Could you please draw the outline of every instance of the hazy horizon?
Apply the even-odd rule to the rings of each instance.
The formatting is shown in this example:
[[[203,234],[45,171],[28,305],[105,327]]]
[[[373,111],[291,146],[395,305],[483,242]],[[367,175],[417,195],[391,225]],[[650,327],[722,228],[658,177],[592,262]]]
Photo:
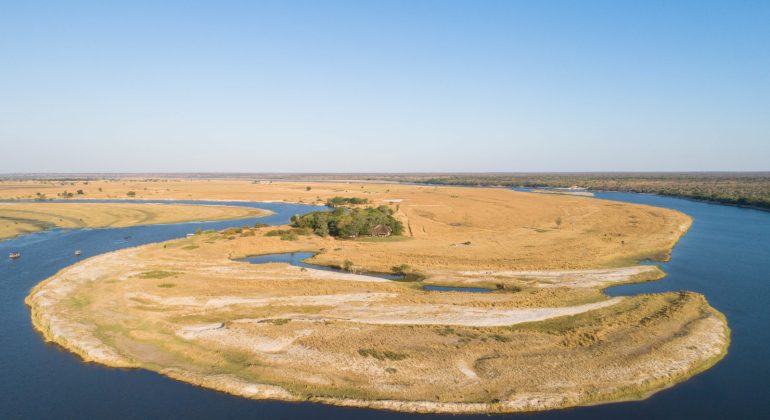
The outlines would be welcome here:
[[[770,2],[754,1],[611,2],[395,1],[134,2],[128,3],[10,1],[0,6],[0,142],[0,173],[358,173],[709,172],[768,172],[770,159]]]

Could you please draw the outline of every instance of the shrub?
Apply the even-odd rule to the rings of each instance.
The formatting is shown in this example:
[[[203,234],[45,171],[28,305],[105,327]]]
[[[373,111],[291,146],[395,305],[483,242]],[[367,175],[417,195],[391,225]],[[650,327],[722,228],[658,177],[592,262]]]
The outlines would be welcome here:
[[[418,272],[412,270],[410,266],[406,264],[400,264],[402,265],[392,267],[391,270],[394,274],[402,276],[402,281],[412,281],[416,282],[424,280],[426,276]]]
[[[224,236],[225,235],[229,235],[228,236],[236,234],[239,234],[243,232],[243,229],[241,228],[228,228],[223,231]]]
[[[265,233],[265,236],[272,237],[279,236],[281,240],[286,240],[293,241],[299,239],[297,233],[294,231],[296,230],[288,229],[285,230],[278,229],[272,230]]]
[[[381,361],[388,360],[399,361],[407,358],[407,354],[399,353],[387,350],[381,351],[373,349],[367,349],[363,348],[358,350],[358,354],[364,357],[372,357],[376,359]]]
[[[391,271],[395,274],[400,275],[404,275],[409,271],[411,267],[409,265],[405,264],[400,264],[402,265],[392,267]]]

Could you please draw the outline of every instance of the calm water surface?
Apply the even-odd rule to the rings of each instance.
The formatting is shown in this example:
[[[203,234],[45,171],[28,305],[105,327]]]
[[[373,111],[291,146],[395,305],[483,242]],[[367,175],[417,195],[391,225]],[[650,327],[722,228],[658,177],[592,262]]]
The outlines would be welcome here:
[[[221,419],[226,418],[303,419],[311,418],[366,419],[480,418],[484,416],[431,416],[325,406],[318,404],[247,400],[177,382],[148,371],[107,368],[82,362],[75,356],[53,345],[46,345],[32,327],[28,310],[22,301],[31,287],[79,259],[73,256],[74,249],[83,249],[83,258],[114,250],[181,237],[199,228],[213,230],[256,223],[285,224],[291,215],[315,211],[317,207],[277,203],[212,203],[246,205],[274,210],[275,214],[264,218],[232,221],[145,226],[116,229],[55,230],[32,234],[0,243],[0,338],[0,418],[108,418],[112,419],[191,418]],[[732,343],[728,356],[711,370],[641,402],[620,403],[533,414],[494,417],[501,418],[572,419],[620,418],[628,419],[695,418],[770,418],[770,213],[672,198],[622,193],[596,193],[599,198],[655,205],[680,210],[695,218],[693,227],[675,248],[671,262],[662,265],[669,276],[658,282],[609,288],[607,294],[618,295],[675,290],[691,290],[705,294],[712,305],[727,315],[732,332]],[[18,250],[23,254],[21,259],[12,261],[5,258],[9,252]]]

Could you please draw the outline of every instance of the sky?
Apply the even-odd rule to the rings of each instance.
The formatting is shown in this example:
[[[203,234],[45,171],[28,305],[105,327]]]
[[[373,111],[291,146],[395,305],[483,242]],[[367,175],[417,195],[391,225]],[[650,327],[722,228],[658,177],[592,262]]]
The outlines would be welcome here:
[[[0,0],[0,173],[45,172],[474,172],[589,171],[770,171],[770,1],[486,1],[426,0],[334,1],[70,1]]]

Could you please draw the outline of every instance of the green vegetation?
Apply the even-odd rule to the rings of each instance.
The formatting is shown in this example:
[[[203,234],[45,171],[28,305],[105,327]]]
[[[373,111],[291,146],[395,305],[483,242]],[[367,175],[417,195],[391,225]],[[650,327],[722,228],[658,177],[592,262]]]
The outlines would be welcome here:
[[[388,360],[398,361],[407,358],[406,354],[386,350],[380,351],[373,349],[359,349],[358,354],[364,357],[372,357],[376,359],[381,361]]]
[[[145,279],[161,279],[174,276],[178,273],[172,272],[159,270],[155,270],[141,273],[137,277]]]
[[[125,194],[129,197],[134,197],[136,196],[136,192],[132,191],[129,191]]]
[[[295,227],[308,229],[320,236],[328,236],[350,238],[369,235],[374,226],[383,225],[390,228],[392,235],[401,235],[403,231],[403,224],[392,216],[393,210],[385,206],[360,209],[349,209],[337,208],[332,211],[322,211],[314,212],[301,216],[293,216],[291,220]]]
[[[304,228],[293,228],[289,229],[276,229],[266,232],[264,236],[271,237],[279,236],[283,240],[293,241],[299,239],[299,235],[308,235],[312,233],[312,230]]]
[[[162,288],[172,288],[176,286],[174,283],[161,283],[157,285],[157,287]]]
[[[345,197],[337,196],[327,200],[326,205],[334,208],[347,205],[357,205],[368,204],[369,200],[365,198],[349,197]]]
[[[258,322],[263,323],[269,323],[278,326],[288,324],[292,320],[288,318],[274,318],[272,319],[266,319]]]
[[[287,229],[287,230],[276,229],[278,230],[272,230],[268,232],[264,235],[270,237],[279,236],[283,240],[290,241],[294,241],[299,239],[297,234],[291,230]]]
[[[405,281],[416,282],[424,280],[426,276],[420,273],[413,270],[409,265],[405,264],[400,264],[402,265],[395,266],[391,268],[392,273],[398,275],[402,276],[402,280]]]
[[[402,265],[392,267],[392,269],[391,269],[393,273],[399,275],[403,275],[410,271],[411,267],[409,265],[405,264],[400,264]]]

